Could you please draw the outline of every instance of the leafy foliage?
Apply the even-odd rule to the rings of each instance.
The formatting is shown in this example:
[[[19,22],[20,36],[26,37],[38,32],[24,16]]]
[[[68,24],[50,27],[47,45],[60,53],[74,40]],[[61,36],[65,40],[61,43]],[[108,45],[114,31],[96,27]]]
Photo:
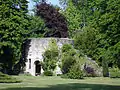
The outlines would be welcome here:
[[[11,74],[20,72],[19,68],[20,69],[24,64],[24,60],[23,62],[22,60],[25,55],[22,55],[21,52],[23,53],[24,52],[20,50],[22,50],[24,45],[21,45],[25,42],[26,38],[33,37],[43,37],[43,35],[45,31],[43,29],[42,31],[42,26],[44,26],[44,23],[39,17],[33,16],[28,15],[28,1],[26,0],[4,0],[6,1],[0,0],[0,22],[1,20],[0,25],[0,56],[1,70],[2,72]]]
[[[4,0],[6,1],[0,0],[0,22],[1,20],[0,25],[0,62],[4,64],[2,68],[3,68],[2,72],[4,72],[6,68],[7,70],[6,74],[7,73],[11,72],[11,71],[14,65],[20,60],[21,53],[20,49],[21,51],[21,46],[24,39],[23,35],[29,31],[26,29],[28,26],[28,22],[27,11],[28,13],[27,6],[27,2],[28,4],[27,0],[19,0],[21,1],[15,0],[17,1],[11,0]]]
[[[61,69],[63,74],[64,74],[68,73],[71,67],[72,66],[76,63],[76,59],[75,55],[76,53],[74,49],[73,49],[71,45],[67,44],[64,44],[62,48],[62,62]]]
[[[35,15],[33,16],[32,14],[30,17],[29,15],[29,20],[28,27],[27,27],[29,31],[26,35],[27,37],[34,38],[38,38],[39,36],[39,38],[44,36],[45,32],[46,32],[45,29],[46,29],[45,26],[44,21],[39,17]]]
[[[108,66],[111,67],[115,66],[120,67],[119,62],[120,61],[119,56],[119,50],[120,32],[119,24],[120,10],[119,11],[120,6],[120,4],[119,6],[120,1],[108,0],[109,1],[103,0],[97,0],[93,1],[89,0],[84,0],[84,2],[81,0],[61,0],[61,1],[66,3],[67,1],[66,8],[63,12],[68,21],[68,27],[71,28],[71,35],[69,35],[73,37],[75,35],[75,48],[79,49],[81,52],[90,57],[93,59],[98,61],[99,65],[102,65],[102,57],[105,57],[105,59],[108,63]],[[74,35],[74,31],[77,32]],[[74,10],[72,9],[73,7],[74,9]],[[83,26],[82,28],[81,25]],[[75,18],[75,22],[74,20]],[[80,30],[80,26],[81,28]],[[74,29],[73,31],[73,27]],[[116,51],[115,49],[116,47]],[[72,23],[73,22],[75,23]],[[73,33],[73,36],[72,35]]]
[[[37,9],[36,14],[42,18],[43,18],[45,22],[45,26],[49,28],[50,29],[45,35],[45,37],[58,37],[62,38],[60,37],[64,38],[68,37],[68,31],[66,18],[61,14],[58,12],[60,11],[58,11],[52,6],[44,2],[45,3],[41,3],[37,5]]]
[[[72,56],[67,56],[69,55],[65,56],[62,58],[62,69],[61,67],[62,71],[63,74],[68,73],[72,65],[74,65],[75,61],[75,58]]]
[[[69,72],[68,74],[67,72],[67,77],[71,79],[83,79],[83,71],[81,71],[81,69],[80,65],[76,63],[74,66],[72,66]]]
[[[70,36],[68,37],[73,38],[76,33],[81,30],[81,25],[80,27],[81,23],[81,17],[82,19],[81,13],[76,7],[76,5],[75,7],[71,0],[69,0],[70,1],[67,0],[64,2],[67,3],[67,1],[68,1],[68,3],[66,8],[64,12],[63,13],[63,14],[66,18],[67,19],[68,27],[69,31],[68,29],[69,35]],[[61,0],[61,1],[62,1],[63,0]]]
[[[103,72],[103,76],[105,77],[109,77],[108,64],[106,60],[105,61],[104,56],[102,60]]]
[[[58,57],[59,53],[57,43],[56,45],[56,40],[55,39],[51,39],[51,41],[49,43],[48,48],[44,53],[43,55],[44,59],[42,63],[42,64],[44,71],[54,71],[55,67],[56,69],[56,64],[58,61]]]
[[[83,53],[88,56],[94,58],[93,56],[97,53],[96,52],[97,45],[96,38],[97,32],[94,28],[90,27],[85,27],[82,31],[77,33],[74,37],[75,43],[75,48],[79,50],[80,50],[81,53]]]
[[[44,71],[43,75],[44,74],[46,76],[53,76],[53,72],[51,71]]]
[[[60,11],[53,6],[46,3],[45,4],[45,0],[40,0],[41,3],[39,3],[38,4],[39,0],[34,0],[37,4],[36,15],[38,16],[30,16],[26,13],[28,12],[27,7],[27,0],[0,0],[0,34],[0,71],[4,72],[5,73],[9,73],[13,72],[13,69],[20,66],[20,62],[17,62],[22,58],[23,58],[21,54],[21,47],[22,43],[26,38],[31,37],[60,37],[64,38],[68,37],[68,31],[69,33],[70,37],[75,39],[75,48],[79,50],[79,52],[83,54],[81,55],[86,55],[94,60],[96,60],[102,67],[102,60],[103,62],[104,63],[108,62],[108,67],[115,67],[113,66],[120,68],[120,27],[119,29],[120,23],[120,0],[114,1],[116,0],[93,0],[95,1],[89,0],[60,0],[62,4],[66,5],[65,6],[64,10],[60,12]],[[70,69],[76,60],[76,51],[70,46],[65,46],[62,50],[63,54],[62,55],[62,68],[64,73],[68,73]],[[57,56],[58,54],[56,49],[49,49],[45,52],[46,54],[45,58],[46,58],[45,62],[49,61],[53,59],[54,60],[49,63],[55,63],[49,68],[53,69],[56,67],[55,62],[56,64]],[[48,65],[44,63],[45,67],[49,66]],[[103,67],[103,69],[104,65],[106,70],[106,67],[104,64]],[[24,56],[28,55],[26,53]],[[104,56],[104,61],[103,59]]]
[[[120,70],[117,68],[112,68],[108,70],[110,71],[110,78],[120,78]]]
[[[65,78],[76,79],[82,79],[83,77],[83,72],[81,70],[81,65],[79,63],[79,58],[75,49],[69,44],[64,44],[62,47],[62,57],[61,68],[63,75],[61,77]]]

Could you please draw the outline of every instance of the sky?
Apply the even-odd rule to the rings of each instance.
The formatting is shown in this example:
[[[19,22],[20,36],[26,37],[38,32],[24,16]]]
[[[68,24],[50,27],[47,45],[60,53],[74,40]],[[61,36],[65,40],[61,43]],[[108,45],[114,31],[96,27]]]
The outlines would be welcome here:
[[[58,5],[59,7],[59,0],[47,0],[49,4],[50,3],[54,5]],[[27,0],[29,1],[28,8],[30,10],[32,10],[35,3],[34,4],[32,0]]]

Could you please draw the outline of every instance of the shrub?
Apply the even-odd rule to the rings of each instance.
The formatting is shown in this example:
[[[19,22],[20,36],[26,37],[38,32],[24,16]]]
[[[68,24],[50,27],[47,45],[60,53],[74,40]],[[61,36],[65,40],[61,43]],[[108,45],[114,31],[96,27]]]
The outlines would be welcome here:
[[[17,79],[10,76],[2,73],[0,71],[0,83],[20,83],[21,81],[22,80],[17,80]]]
[[[109,75],[108,65],[106,60],[103,59],[102,62],[103,71],[103,75],[104,77],[108,77]]]
[[[66,78],[75,79],[83,79],[83,73],[80,69],[80,66],[77,64],[73,65],[70,69],[70,71],[66,74],[61,75],[62,78]]]
[[[57,76],[61,76],[63,74],[57,74]]]
[[[83,79],[83,75],[82,71],[71,71],[71,72],[67,74],[68,78],[73,79]]]
[[[68,74],[67,73],[68,78],[73,79],[83,79],[83,72],[82,72],[80,67],[79,64],[74,64],[76,65],[72,66]]]
[[[44,74],[46,76],[53,76],[53,72],[51,71],[44,71],[43,75]]]
[[[65,53],[63,52],[67,52],[72,49],[72,46],[69,44],[64,44],[62,48],[62,52]]]
[[[110,69],[110,78],[120,78],[120,70],[117,68],[114,68]]]
[[[74,65],[75,61],[76,62],[75,58],[69,55],[65,56],[62,58],[62,65],[61,70],[62,68],[62,73],[64,74],[68,73],[72,65]]]
[[[59,52],[57,44],[55,39],[51,39],[51,42],[50,40],[49,45],[47,49],[44,53],[43,56],[44,58],[42,63],[41,63],[44,70],[45,71],[52,71],[50,70],[54,71],[56,67],[56,63],[58,62],[58,58]]]
[[[76,50],[69,44],[64,44],[62,48],[62,58],[61,69],[63,74],[64,74],[68,73],[71,67],[72,66],[73,66],[75,62],[76,64]]]
[[[120,72],[110,72],[110,78],[120,78]]]

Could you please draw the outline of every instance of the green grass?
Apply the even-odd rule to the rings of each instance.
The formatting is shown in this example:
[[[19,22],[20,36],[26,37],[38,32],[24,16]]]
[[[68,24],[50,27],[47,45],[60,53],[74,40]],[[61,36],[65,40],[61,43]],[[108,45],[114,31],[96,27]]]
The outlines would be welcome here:
[[[87,78],[80,80],[67,79],[63,79],[59,77],[48,77],[44,76],[46,77],[40,76],[35,77],[33,76],[26,76],[20,75],[22,76],[13,76],[23,81],[22,83],[0,83],[0,90],[120,90],[120,78],[115,79],[105,78],[100,77],[94,78]]]
[[[20,83],[21,81],[22,80],[17,80],[17,79],[6,74],[4,74],[0,72],[0,83]]]

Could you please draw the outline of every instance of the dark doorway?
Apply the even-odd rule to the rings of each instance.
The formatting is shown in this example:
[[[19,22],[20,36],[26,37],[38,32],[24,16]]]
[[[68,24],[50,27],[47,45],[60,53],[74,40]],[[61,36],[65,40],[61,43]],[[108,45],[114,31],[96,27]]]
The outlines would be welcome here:
[[[41,74],[41,65],[39,61],[35,61],[35,76],[37,76]]]

